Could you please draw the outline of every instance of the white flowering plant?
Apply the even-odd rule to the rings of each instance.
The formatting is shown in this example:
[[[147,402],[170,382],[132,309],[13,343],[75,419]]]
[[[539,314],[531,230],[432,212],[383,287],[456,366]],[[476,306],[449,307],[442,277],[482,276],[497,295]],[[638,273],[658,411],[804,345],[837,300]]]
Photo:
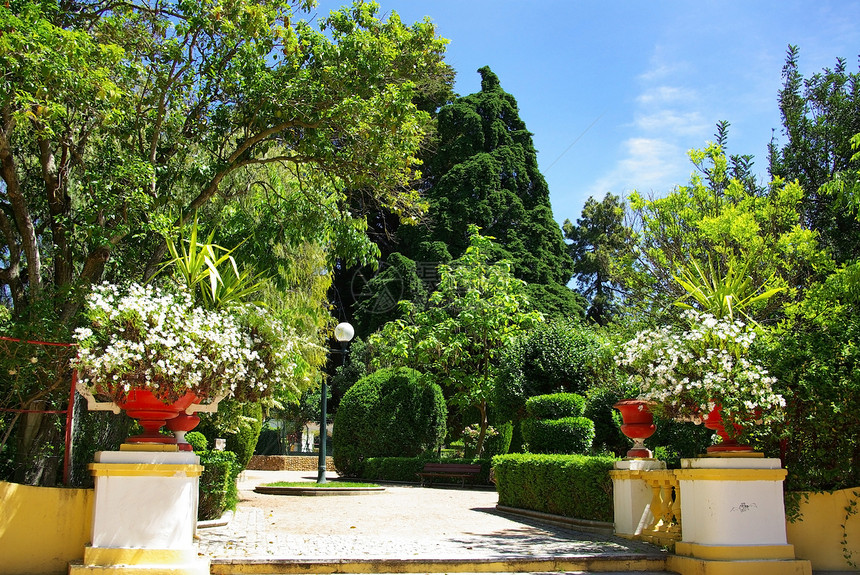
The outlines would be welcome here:
[[[723,418],[741,424],[746,421],[778,419],[785,404],[784,398],[773,390],[774,380],[763,366],[750,357],[750,347],[756,335],[756,331],[742,321],[716,318],[709,314],[688,310],[682,316],[689,326],[685,329],[665,326],[658,329],[641,331],[631,340],[625,343],[616,357],[617,364],[629,373],[629,383],[639,386],[641,399],[654,401],[656,412],[669,418],[699,420],[709,413],[718,404],[722,405]]]
[[[78,370],[79,378],[92,392],[121,402],[131,389],[147,389],[165,403],[171,403],[192,390],[202,401],[229,394],[241,400],[255,400],[275,394],[281,398],[299,393],[296,383],[306,377],[300,349],[303,343],[288,326],[266,316],[264,311],[250,305],[229,310],[207,310],[195,305],[189,293],[133,284],[124,289],[116,285],[106,283],[94,288],[87,300],[85,313],[90,325],[75,330],[80,349],[73,364]]]

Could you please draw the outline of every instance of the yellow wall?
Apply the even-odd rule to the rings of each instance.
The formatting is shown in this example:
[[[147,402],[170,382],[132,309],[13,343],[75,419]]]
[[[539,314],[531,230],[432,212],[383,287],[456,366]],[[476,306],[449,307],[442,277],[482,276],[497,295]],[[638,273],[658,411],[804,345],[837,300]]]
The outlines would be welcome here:
[[[808,499],[801,495],[800,504],[801,520],[794,523],[787,523],[788,542],[794,545],[796,557],[811,560],[814,570],[854,570],[843,557],[843,547],[841,543],[843,532],[841,525],[845,522],[846,516],[845,508],[849,505],[850,499],[855,499],[860,507],[860,487],[828,493],[808,493]],[[860,515],[852,515],[845,524],[847,533],[848,549],[852,554],[854,563],[860,564]],[[855,572],[860,573],[860,568]]]
[[[36,487],[0,482],[0,575],[35,575],[62,574],[68,572],[68,563],[73,560],[82,560],[84,549],[91,539],[93,494],[92,489],[72,489]]]

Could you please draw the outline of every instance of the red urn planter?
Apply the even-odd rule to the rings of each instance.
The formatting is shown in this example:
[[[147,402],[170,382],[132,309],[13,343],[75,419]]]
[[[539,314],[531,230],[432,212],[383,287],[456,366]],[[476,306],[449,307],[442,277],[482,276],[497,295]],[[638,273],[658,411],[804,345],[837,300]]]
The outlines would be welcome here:
[[[174,444],[178,442],[174,436],[162,435],[159,431],[168,421],[174,419],[188,407],[199,400],[196,394],[190,391],[173,403],[166,404],[159,400],[151,391],[144,389],[131,389],[124,400],[116,403],[127,415],[138,420],[144,429],[144,433],[136,436],[129,437],[126,441],[130,443],[153,443]]]
[[[193,451],[193,447],[186,441],[185,436],[186,433],[193,430],[200,423],[200,418],[195,415],[189,415],[182,411],[174,418],[167,420],[166,427],[173,432],[178,446],[181,451]]]
[[[627,453],[627,458],[652,458],[652,452],[644,446],[644,440],[651,436],[656,431],[656,426],[653,421],[653,415],[650,409],[650,401],[630,399],[618,402],[613,407],[621,413],[623,422],[621,429],[623,434],[634,441],[634,445]]]
[[[728,453],[733,452],[748,453],[754,451],[751,446],[739,444],[737,438],[743,430],[743,426],[732,422],[731,431],[727,431],[725,427],[727,423],[721,418],[722,408],[721,404],[716,404],[713,410],[703,417],[704,426],[714,431],[722,438],[720,443],[707,448],[707,453]]]

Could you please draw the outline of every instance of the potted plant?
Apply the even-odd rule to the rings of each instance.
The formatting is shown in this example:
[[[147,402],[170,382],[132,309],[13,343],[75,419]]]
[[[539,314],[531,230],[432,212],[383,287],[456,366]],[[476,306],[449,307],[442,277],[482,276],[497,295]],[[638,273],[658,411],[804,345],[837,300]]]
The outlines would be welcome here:
[[[656,428],[650,402],[642,399],[625,399],[614,404],[613,408],[619,411],[622,417],[621,431],[627,437],[634,441],[634,446],[625,454],[629,458],[652,458],[652,452],[644,445],[644,440],[654,434]]]
[[[717,319],[712,315],[688,309],[681,315],[687,326],[683,328],[668,326],[639,332],[636,337],[624,344],[616,357],[617,364],[629,373],[630,382],[639,385],[641,399],[653,402],[652,411],[667,418],[710,423],[728,443],[711,447],[709,451],[741,450],[748,449],[733,442],[743,426],[751,422],[766,422],[778,419],[785,404],[784,398],[773,390],[774,379],[765,368],[750,357],[750,346],[756,335],[755,330],[741,321],[728,318]]]
[[[194,404],[212,402],[231,395],[243,400],[257,400],[275,393],[298,392],[294,384],[302,375],[299,339],[289,327],[265,315],[261,310],[250,304],[225,310],[210,310],[197,306],[187,291],[132,284],[125,288],[105,283],[93,289],[87,299],[85,312],[89,325],[75,331],[80,350],[73,363],[79,374],[79,386],[96,397],[110,400],[133,417],[140,419],[146,431],[137,441],[164,441],[157,429]]]

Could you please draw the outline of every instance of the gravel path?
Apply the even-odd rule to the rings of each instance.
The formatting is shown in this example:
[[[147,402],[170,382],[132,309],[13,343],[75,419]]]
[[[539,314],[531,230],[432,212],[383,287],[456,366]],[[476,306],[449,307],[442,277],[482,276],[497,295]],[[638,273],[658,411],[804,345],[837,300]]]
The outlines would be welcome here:
[[[623,555],[634,553],[659,554],[655,547],[618,538],[577,532],[496,513],[497,495],[495,491],[480,489],[423,488],[415,486],[386,485],[383,493],[351,496],[300,497],[256,494],[253,489],[256,485],[276,481],[316,480],[316,473],[297,472],[246,471],[240,483],[240,502],[234,517],[227,526],[198,530],[200,553],[214,559],[262,558],[293,559],[454,559],[588,555],[600,554]]]

